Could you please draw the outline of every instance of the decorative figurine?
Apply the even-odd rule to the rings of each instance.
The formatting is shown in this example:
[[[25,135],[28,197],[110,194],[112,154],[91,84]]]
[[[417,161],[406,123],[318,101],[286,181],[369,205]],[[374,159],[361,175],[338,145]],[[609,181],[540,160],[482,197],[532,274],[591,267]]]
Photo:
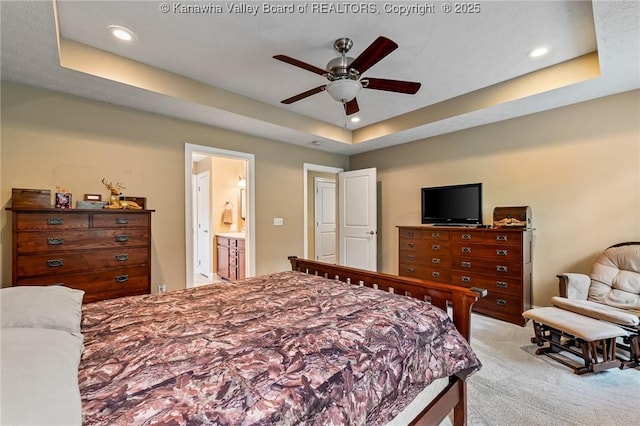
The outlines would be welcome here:
[[[114,185],[110,182],[106,183],[106,178],[102,178],[102,182],[110,192],[109,204],[108,204],[103,208],[108,209],[131,209],[138,210],[143,208],[134,201],[119,200],[119,196],[121,195],[121,190],[126,188],[125,186],[118,182]]]

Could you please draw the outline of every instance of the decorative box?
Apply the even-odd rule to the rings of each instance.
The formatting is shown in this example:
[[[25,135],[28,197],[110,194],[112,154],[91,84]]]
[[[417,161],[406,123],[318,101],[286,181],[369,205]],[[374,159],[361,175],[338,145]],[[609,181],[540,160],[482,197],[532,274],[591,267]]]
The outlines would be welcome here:
[[[34,189],[12,188],[12,208],[51,208],[51,191],[46,189]]]
[[[516,207],[495,207],[493,213],[493,227],[523,227],[530,228],[532,227],[531,208],[528,206],[520,206]]]
[[[99,201],[77,201],[76,206],[77,209],[100,209],[105,208],[103,207],[107,205],[107,202]]]
[[[120,200],[126,201],[130,201],[134,202],[139,205],[142,209],[146,209],[146,197],[141,197],[123,196],[125,197],[120,197]]]

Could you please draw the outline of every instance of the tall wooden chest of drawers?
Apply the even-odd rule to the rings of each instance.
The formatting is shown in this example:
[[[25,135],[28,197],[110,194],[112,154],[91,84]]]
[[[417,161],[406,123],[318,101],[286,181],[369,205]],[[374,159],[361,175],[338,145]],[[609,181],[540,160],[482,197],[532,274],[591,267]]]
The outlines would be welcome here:
[[[407,227],[401,226],[399,230],[399,275],[471,287],[487,288],[488,295],[474,304],[473,310],[502,320],[521,325],[525,324],[521,314],[531,306],[532,258],[532,230],[520,228],[470,228],[423,226]]]
[[[13,242],[12,285],[61,285],[85,291],[84,303],[125,296],[150,293],[151,271],[151,210],[59,209],[14,209],[12,213]]]

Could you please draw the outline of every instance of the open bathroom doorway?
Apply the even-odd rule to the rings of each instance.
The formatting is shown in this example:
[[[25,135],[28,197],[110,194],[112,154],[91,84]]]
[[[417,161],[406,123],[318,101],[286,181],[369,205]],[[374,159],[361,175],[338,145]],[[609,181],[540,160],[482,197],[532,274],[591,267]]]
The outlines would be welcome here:
[[[255,269],[254,170],[254,155],[251,154],[192,144],[185,144],[185,183],[186,287],[188,288],[230,278],[227,260],[221,258],[226,252],[218,250],[218,243],[233,238],[233,242],[243,246],[241,253],[232,252],[239,256],[231,260],[235,277],[247,277],[255,275]]]

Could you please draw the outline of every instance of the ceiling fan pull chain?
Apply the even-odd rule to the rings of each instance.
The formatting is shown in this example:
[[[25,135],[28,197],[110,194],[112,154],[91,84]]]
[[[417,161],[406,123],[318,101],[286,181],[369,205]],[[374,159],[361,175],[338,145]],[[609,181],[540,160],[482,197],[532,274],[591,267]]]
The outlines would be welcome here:
[[[347,102],[343,101],[343,113],[344,111],[343,118],[343,126],[344,130],[348,130],[347,125],[347,116],[346,107],[346,103]]]

